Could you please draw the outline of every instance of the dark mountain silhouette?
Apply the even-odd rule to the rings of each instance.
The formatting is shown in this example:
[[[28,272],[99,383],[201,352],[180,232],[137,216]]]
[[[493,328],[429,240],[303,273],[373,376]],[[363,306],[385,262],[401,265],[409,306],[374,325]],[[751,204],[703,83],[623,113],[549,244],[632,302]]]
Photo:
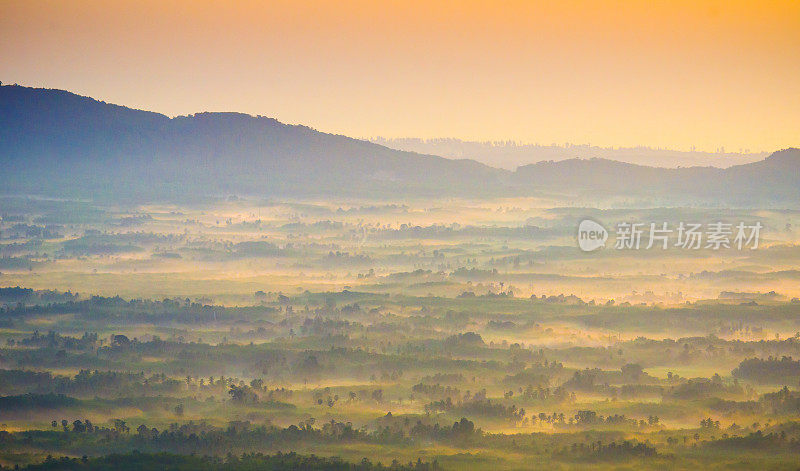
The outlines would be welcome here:
[[[287,125],[270,118],[233,113],[203,113],[173,118],[156,113],[131,109],[58,90],[37,89],[15,86],[0,86],[0,149],[2,194],[19,193],[61,197],[128,198],[157,200],[220,196],[231,194],[274,196],[362,196],[397,197],[447,195],[481,196],[500,195],[509,196],[554,193],[606,196],[659,197],[677,201],[747,204],[764,203],[797,206],[800,201],[800,149],[778,151],[763,161],[723,169],[704,167],[668,169],[642,166],[601,159],[575,159],[522,166],[514,172],[493,168],[471,160],[457,160],[390,149],[370,142],[320,132],[304,126]]]
[[[232,194],[281,195],[398,195],[429,195],[496,191],[504,172],[470,160],[455,160],[394,150],[364,141],[320,132],[304,126],[286,125],[273,119],[236,113],[201,113],[173,118],[150,112],[135,110],[56,90],[35,89],[18,86],[1,86],[0,91],[0,152],[5,170],[0,178],[6,192],[22,192],[63,196],[128,196],[157,198]]]
[[[519,167],[512,177],[516,186],[529,185],[533,187],[583,194],[596,194],[600,196],[624,195],[657,197],[678,202],[713,202],[742,205],[761,204],[800,204],[800,149],[787,149],[779,151],[760,161],[722,169],[711,167],[694,167],[670,169],[643,166],[602,159],[572,159],[556,162],[545,162]]]

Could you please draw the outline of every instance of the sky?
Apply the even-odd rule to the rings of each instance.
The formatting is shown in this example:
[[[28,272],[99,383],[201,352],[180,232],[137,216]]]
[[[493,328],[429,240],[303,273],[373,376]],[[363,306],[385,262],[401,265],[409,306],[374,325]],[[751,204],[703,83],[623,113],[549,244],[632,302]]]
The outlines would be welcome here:
[[[514,140],[526,143],[577,143],[608,147],[641,145],[686,150],[768,151],[800,145],[800,2],[794,1],[501,1],[262,1],[162,0],[68,1],[0,0],[0,82],[62,89],[114,103],[176,116],[203,111],[238,111],[357,137],[451,137],[469,140]]]

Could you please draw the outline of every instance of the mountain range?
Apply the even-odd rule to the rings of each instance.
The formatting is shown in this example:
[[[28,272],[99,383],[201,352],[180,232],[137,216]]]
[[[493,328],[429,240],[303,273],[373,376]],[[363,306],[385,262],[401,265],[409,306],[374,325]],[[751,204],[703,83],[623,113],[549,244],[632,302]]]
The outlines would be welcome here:
[[[673,168],[691,166],[712,166],[724,168],[762,160],[770,154],[766,152],[752,152],[748,149],[742,149],[736,152],[726,152],[722,147],[713,152],[696,150],[679,150],[641,146],[629,147],[605,147],[586,144],[558,143],[546,144],[534,144],[511,141],[467,141],[455,138],[434,138],[428,139],[371,137],[369,141],[395,149],[437,155],[449,158],[467,158],[495,167],[513,170],[520,166],[542,161],[558,161],[573,158],[597,158],[613,160],[640,165]]]
[[[758,203],[794,207],[800,203],[800,149],[788,149],[773,153],[764,160],[723,169],[711,167],[657,168],[596,158],[541,162],[519,167],[514,171],[496,168],[468,159],[453,159],[392,149],[367,141],[321,132],[305,126],[285,124],[271,118],[234,113],[200,113],[172,118],[156,113],[110,104],[64,91],[10,85],[0,86],[0,182],[2,194],[24,194],[66,198],[129,199],[158,201],[237,194],[242,195],[302,197],[346,197],[511,196],[578,195],[585,197],[655,198],[662,201],[749,205]]]

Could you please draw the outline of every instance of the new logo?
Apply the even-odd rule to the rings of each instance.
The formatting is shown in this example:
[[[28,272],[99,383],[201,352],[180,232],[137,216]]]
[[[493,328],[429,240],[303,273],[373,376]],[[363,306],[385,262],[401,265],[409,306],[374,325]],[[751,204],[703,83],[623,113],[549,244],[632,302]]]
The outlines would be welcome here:
[[[605,246],[605,244],[608,238],[608,231],[600,224],[592,220],[587,219],[580,222],[578,229],[578,245],[581,250],[587,252],[593,251]]]

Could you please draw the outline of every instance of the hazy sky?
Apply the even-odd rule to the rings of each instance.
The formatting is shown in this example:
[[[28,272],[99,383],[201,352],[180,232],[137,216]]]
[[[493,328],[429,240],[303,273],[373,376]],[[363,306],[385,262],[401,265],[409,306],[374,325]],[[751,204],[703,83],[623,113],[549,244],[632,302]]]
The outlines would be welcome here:
[[[800,144],[800,1],[720,1],[540,2],[317,1],[236,2],[232,1],[0,1],[0,81],[68,90],[114,103],[176,115],[204,111],[240,111],[359,137],[375,136],[454,137],[466,139],[512,139],[533,143],[572,142],[608,146],[650,145],[675,148],[772,150]]]

